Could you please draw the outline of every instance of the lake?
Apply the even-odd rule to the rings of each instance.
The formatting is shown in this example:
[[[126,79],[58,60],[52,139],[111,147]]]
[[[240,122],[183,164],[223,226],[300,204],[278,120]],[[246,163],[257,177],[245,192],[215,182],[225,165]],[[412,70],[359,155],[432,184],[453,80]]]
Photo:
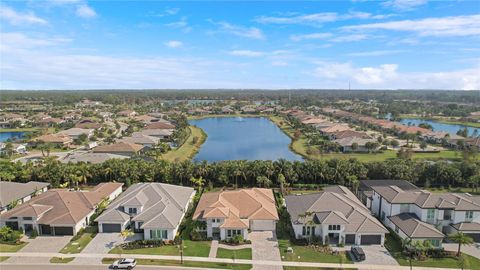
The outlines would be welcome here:
[[[419,119],[410,118],[406,118],[399,121],[402,123],[408,125],[408,122],[409,124],[417,126],[422,123],[426,123],[430,124],[433,128],[434,131],[440,131],[447,132],[451,134],[456,134],[459,129],[462,129],[466,127],[468,130],[468,134],[471,136],[476,128],[462,125],[454,124],[450,124],[442,123],[431,120]],[[480,132],[480,128],[478,131]]]
[[[289,146],[291,140],[283,131],[267,118],[259,117],[217,117],[190,121],[190,124],[195,125],[203,129],[208,135],[207,139],[194,159],[199,161],[206,160],[210,162],[226,160],[277,160],[282,158],[291,161],[302,160],[302,157],[290,151]]]
[[[25,134],[26,132],[0,132],[0,142],[4,142],[11,138],[17,138],[15,139],[22,138]]]

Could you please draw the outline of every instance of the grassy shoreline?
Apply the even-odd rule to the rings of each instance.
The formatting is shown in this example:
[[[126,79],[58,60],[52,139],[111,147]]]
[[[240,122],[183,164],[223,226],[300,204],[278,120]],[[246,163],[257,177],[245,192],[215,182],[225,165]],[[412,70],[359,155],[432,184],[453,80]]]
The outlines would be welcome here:
[[[168,152],[162,155],[161,159],[173,162],[176,161],[182,161],[192,159],[198,152],[203,143],[206,141],[207,135],[201,128],[194,126],[189,126],[190,131],[190,135],[182,146],[177,149]],[[193,140],[194,137],[198,137],[198,140],[194,145]]]
[[[457,125],[461,125],[476,128],[480,128],[480,123],[468,122],[463,121],[459,121],[452,119],[448,119],[441,117],[434,117],[436,116],[430,117],[424,117],[412,114],[402,114],[401,113],[400,118],[406,118],[423,120],[427,120],[434,121],[439,123]]]

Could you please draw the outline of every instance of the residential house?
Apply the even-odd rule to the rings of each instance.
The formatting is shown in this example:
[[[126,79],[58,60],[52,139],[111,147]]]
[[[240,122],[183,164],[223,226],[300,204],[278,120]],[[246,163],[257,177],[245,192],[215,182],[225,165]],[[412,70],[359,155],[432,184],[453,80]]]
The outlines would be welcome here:
[[[163,121],[159,122],[156,122],[149,124],[144,128],[147,129],[167,129],[167,130],[171,129],[171,130],[175,129],[175,125],[172,124],[168,122],[164,122]]]
[[[86,152],[88,153],[82,152],[73,152],[69,154],[68,154],[64,157],[59,159],[60,162],[65,163],[74,163],[82,162],[94,164],[99,164],[111,159],[124,159],[129,158],[128,156],[124,155],[120,155],[108,153],[96,153]]]
[[[160,183],[138,183],[129,187],[124,193],[108,206],[106,210],[97,218],[99,232],[104,233],[117,233],[123,230],[129,225],[137,232],[142,232],[145,239],[153,239],[174,240],[181,222],[195,194],[195,192],[193,188]]]
[[[348,138],[344,138],[335,140],[333,141],[341,146],[341,151],[344,152],[367,152],[373,150],[373,151],[378,149],[369,149],[367,146],[368,143],[378,143],[377,140],[371,138],[365,139],[367,138],[357,137],[346,137]]]
[[[144,147],[143,145],[135,144],[136,143],[122,142],[112,144],[108,145],[103,145],[95,147],[93,150],[94,153],[108,153],[115,154],[119,155],[132,156],[139,153],[143,151]]]
[[[33,198],[27,202],[22,204],[7,212],[0,215],[0,222],[1,226],[8,226],[14,229],[21,229],[28,233],[29,232],[35,230],[41,235],[76,235],[81,229],[86,227],[91,222],[90,218],[95,212],[99,204],[105,200],[112,200],[121,193],[123,183],[103,183],[98,185],[89,191],[72,191],[64,189],[53,189]]]
[[[137,115],[137,113],[135,111],[131,110],[124,110],[117,113],[118,116],[127,117],[133,117]]]
[[[65,122],[65,120],[58,118],[54,118],[50,117],[52,118],[47,118],[39,120],[35,122],[35,125],[45,127],[52,127],[58,124]]]
[[[145,129],[143,130],[138,132],[134,132],[134,134],[141,134],[146,136],[155,137],[165,140],[169,140],[172,136],[174,131],[173,129]]]
[[[357,192],[357,196],[363,204],[367,206],[367,208],[371,209],[372,198],[373,196],[373,191],[372,186],[397,186],[404,190],[412,190],[419,191],[420,189],[416,186],[410,182],[405,180],[361,180],[358,187]]]
[[[38,195],[48,190],[49,185],[48,183],[31,181],[26,183],[0,181],[0,213],[3,213],[15,206],[26,202],[36,195]]]
[[[92,137],[94,133],[94,129],[75,128],[69,128],[71,129],[64,130],[57,133],[60,134],[68,136],[73,140],[79,139],[80,136],[84,134],[86,135],[86,138],[88,138]]]
[[[129,137],[124,137],[118,142],[124,142],[137,144],[145,146],[143,147],[153,148],[158,145],[159,141],[160,143],[160,138],[153,136],[146,135],[139,132],[135,132]]]
[[[71,144],[73,141],[69,136],[62,134],[47,134],[35,138],[35,139],[32,140],[36,143],[48,143],[53,144],[59,147],[67,146]]]
[[[290,195],[285,198],[286,207],[290,215],[295,238],[299,239],[304,238],[319,238],[323,243],[336,244],[340,244],[373,245],[371,244],[384,245],[385,235],[388,231],[370,212],[349,189],[343,186],[332,186],[326,188],[323,192],[301,195]]]
[[[433,193],[422,190],[405,190],[395,185],[389,186],[372,186],[373,192],[371,209],[372,213],[379,217],[384,224],[396,231],[402,231],[401,237],[408,236],[409,227],[402,227],[402,225],[421,224],[418,226],[429,227],[429,231],[437,231],[445,235],[464,228],[474,226],[480,226],[480,197],[471,195],[466,193]],[[439,242],[437,237],[432,238],[427,235],[415,235],[415,240],[431,240],[432,244],[439,247],[441,246],[441,241]],[[480,240],[480,234],[468,232],[476,239]],[[416,219],[415,223],[405,221],[407,218]],[[474,223],[464,227],[463,223]],[[397,216],[405,213],[410,215]]]
[[[75,124],[75,128],[88,129],[98,129],[102,128],[102,124],[95,121],[95,120],[86,118],[88,119],[83,119],[78,122]]]
[[[275,200],[271,189],[255,188],[250,189],[244,189],[204,193],[199,202],[193,217],[194,220],[206,221],[207,225],[207,237],[211,237],[223,240],[239,235],[243,236],[244,239],[248,239],[248,231],[274,231],[278,220],[278,216],[275,204]]]

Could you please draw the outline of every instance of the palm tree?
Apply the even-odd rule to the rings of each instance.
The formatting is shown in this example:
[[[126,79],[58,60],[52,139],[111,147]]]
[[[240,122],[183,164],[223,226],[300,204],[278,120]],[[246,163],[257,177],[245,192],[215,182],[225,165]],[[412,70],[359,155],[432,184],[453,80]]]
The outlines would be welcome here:
[[[474,243],[473,239],[469,236],[461,232],[457,232],[459,233],[452,234],[447,237],[454,242],[458,243],[458,246],[457,257],[460,256],[461,252],[461,246],[464,245],[470,245]]]

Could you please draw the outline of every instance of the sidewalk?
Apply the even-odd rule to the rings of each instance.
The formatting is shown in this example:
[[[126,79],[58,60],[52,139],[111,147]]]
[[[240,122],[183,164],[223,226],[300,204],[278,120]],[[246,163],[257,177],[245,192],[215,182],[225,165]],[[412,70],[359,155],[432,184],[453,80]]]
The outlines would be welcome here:
[[[326,268],[350,269],[351,267],[361,270],[410,270],[410,266],[397,266],[381,265],[353,264],[321,263],[298,262],[276,261],[254,260],[256,261],[240,259],[230,259],[202,257],[184,257],[184,261],[210,262],[214,262],[236,264],[250,264],[270,266],[286,266],[303,267]],[[83,253],[73,254],[51,253],[1,253],[1,256],[10,257],[50,257],[48,258],[57,257],[96,258],[102,258],[106,257],[115,258],[126,258],[147,259],[172,260],[181,260],[180,256],[148,255],[126,254],[121,255],[117,254],[97,254]],[[415,270],[446,270],[446,268],[422,267],[414,267]],[[456,270],[453,268],[448,268],[448,270]]]

